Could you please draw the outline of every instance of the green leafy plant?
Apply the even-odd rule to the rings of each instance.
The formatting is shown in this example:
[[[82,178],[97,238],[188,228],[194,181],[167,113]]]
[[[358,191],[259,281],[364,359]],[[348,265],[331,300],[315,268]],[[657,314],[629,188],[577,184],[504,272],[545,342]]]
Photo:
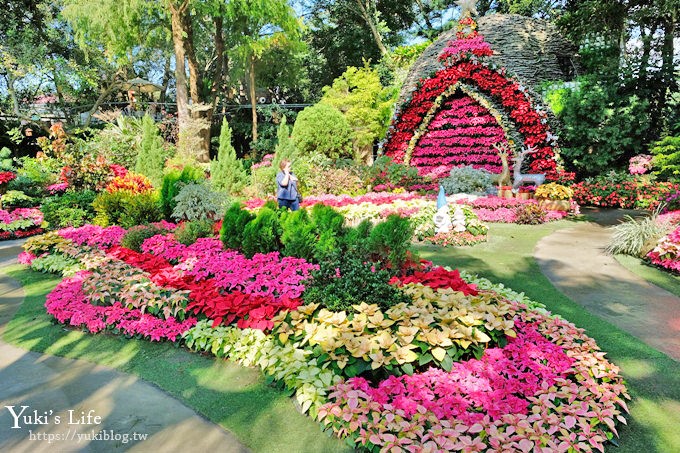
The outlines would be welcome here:
[[[313,260],[317,238],[316,228],[309,216],[306,210],[302,209],[294,212],[288,211],[284,211],[281,216],[281,224],[282,230],[281,241],[283,245],[282,254],[288,256],[293,256],[305,259],[309,261]]]
[[[569,170],[575,171],[580,175],[587,176],[600,174],[614,167],[622,167],[627,164],[629,158],[638,153],[640,148],[645,142],[646,135],[650,127],[648,114],[649,102],[634,95],[621,95],[616,84],[609,84],[598,79],[586,76],[577,79],[575,88],[558,88],[547,98],[563,125],[560,135],[561,139],[561,154]]]
[[[394,286],[389,285],[390,273],[379,268],[379,264],[352,257],[321,262],[319,270],[312,272],[312,279],[307,285],[303,297],[306,304],[318,303],[332,311],[353,311],[352,305],[357,305],[364,302],[386,308],[401,302],[408,303],[410,298]]]
[[[491,173],[482,169],[476,169],[471,166],[466,166],[462,167],[453,167],[448,177],[442,179],[440,183],[447,194],[484,192],[489,188],[493,186],[493,177]]]
[[[19,177],[23,176],[35,183],[44,186],[58,182],[58,176],[61,169],[62,165],[57,159],[48,157],[36,158],[25,157],[20,159],[21,165],[17,172]],[[27,190],[26,192],[30,194]]]
[[[14,166],[14,162],[12,157],[12,153],[10,149],[6,147],[2,147],[0,150],[0,171],[16,171]]]
[[[163,141],[153,120],[150,116],[145,115],[142,121],[142,138],[139,147],[139,152],[136,159],[135,168],[135,173],[140,173],[146,176],[151,180],[155,187],[159,187],[163,180],[163,170],[166,160],[169,156],[163,146]]]
[[[242,163],[236,156],[236,152],[231,142],[232,136],[231,129],[225,118],[223,120],[219,140],[218,157],[212,161],[210,166],[211,172],[211,183],[216,189],[225,191],[230,194],[240,194],[247,182],[247,176]]]
[[[654,155],[653,161],[654,173],[665,178],[677,178],[680,173],[680,136],[668,136],[657,142],[650,148],[650,152]]]
[[[16,208],[21,207],[31,207],[36,205],[37,203],[34,198],[27,195],[22,191],[14,190],[9,190],[2,196],[2,207],[6,209],[10,207]]]
[[[243,206],[239,203],[233,203],[225,213],[225,214],[220,232],[220,238],[225,248],[229,249],[238,250],[242,249],[243,239],[243,233],[247,224],[255,218],[253,214],[243,208]]]
[[[385,263],[394,270],[401,269],[407,258],[409,248],[413,234],[413,229],[408,219],[392,213],[385,221],[378,224],[370,231],[369,242],[371,252],[377,256],[380,261]]]
[[[380,137],[384,137],[392,114],[392,110],[398,93],[394,88],[383,88],[377,69],[371,68],[367,62],[362,68],[349,67],[342,75],[335,79],[330,87],[325,87],[321,103],[328,104],[338,109],[343,114],[353,131],[352,142],[354,153],[354,159],[359,162],[370,163],[372,157],[373,143]]]
[[[155,192],[150,192],[139,194],[132,194],[126,191],[118,191],[113,193],[105,192],[100,193],[95,199],[93,203],[94,208],[97,214],[93,223],[103,226],[118,225],[127,228],[137,225],[156,222],[162,220],[162,213],[159,205],[158,194]]]
[[[44,220],[48,222],[49,226],[54,229],[69,227],[79,227],[89,222],[95,217],[96,213],[92,204],[96,196],[96,192],[89,190],[67,192],[62,195],[49,197],[43,199],[41,209],[44,215]]]
[[[291,129],[287,122],[286,116],[283,116],[277,130],[277,143],[275,149],[274,158],[272,162],[272,167],[279,169],[279,163],[283,160],[287,160],[293,162],[297,160],[297,150],[291,136]]]
[[[352,157],[352,145],[353,133],[347,121],[341,112],[330,105],[321,103],[305,108],[298,116],[293,129],[292,135],[295,145],[303,157],[313,153],[320,153],[330,158],[347,157]]]
[[[520,205],[515,208],[515,214],[516,218],[515,223],[520,224],[535,225],[544,223],[547,213],[542,207],[537,204],[528,204]]]
[[[246,224],[243,230],[242,251],[246,256],[251,257],[257,253],[266,253],[281,250],[281,227],[277,210],[264,206],[259,212],[255,218]]]
[[[121,115],[116,118],[114,122],[109,123],[101,130],[96,133],[92,138],[87,141],[86,146],[91,154],[104,156],[112,163],[121,165],[127,168],[134,168],[136,163],[143,135],[143,119],[125,115]]]
[[[179,193],[174,199],[175,206],[172,213],[172,218],[178,220],[186,220],[190,221],[197,220],[214,219],[222,217],[226,200],[226,195],[214,192],[207,184],[199,183],[188,183],[181,188]]]
[[[167,230],[151,225],[139,225],[129,228],[128,230],[121,240],[121,246],[128,248],[137,252],[141,252],[141,246],[144,240],[159,234],[163,234],[167,233]]]
[[[344,221],[344,217],[332,208],[321,204],[316,204],[312,209],[311,217],[314,223],[318,237],[314,253],[316,261],[322,261],[340,251],[341,238],[345,235]]]
[[[176,204],[175,198],[179,193],[183,185],[192,182],[199,182],[205,179],[203,170],[199,168],[190,166],[185,166],[182,170],[176,169],[169,170],[163,177],[160,195],[160,203],[163,214],[166,219],[170,219]]]
[[[173,233],[177,241],[185,245],[190,245],[196,242],[197,238],[211,237],[213,234],[214,221],[207,219],[200,219],[202,220],[197,220],[186,222],[180,225]]]

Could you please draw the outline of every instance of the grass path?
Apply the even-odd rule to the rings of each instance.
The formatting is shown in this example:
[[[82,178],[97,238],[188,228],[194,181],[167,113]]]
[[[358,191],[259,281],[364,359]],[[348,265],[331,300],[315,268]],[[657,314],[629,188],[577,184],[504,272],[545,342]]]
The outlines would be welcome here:
[[[680,298],[680,276],[663,271],[646,263],[642,260],[633,256],[623,255],[616,255],[615,258],[621,265],[641,278],[668,291]]]
[[[680,364],[609,323],[594,316],[553,287],[542,273],[533,257],[533,251],[539,239],[557,230],[574,224],[564,221],[538,226],[526,226],[499,224],[490,224],[489,242],[472,247],[442,249],[437,247],[421,246],[417,249],[423,258],[430,259],[439,264],[462,268],[526,293],[529,297],[546,305],[548,309],[585,329],[587,334],[594,338],[610,360],[622,368],[633,401],[629,406],[631,413],[628,426],[621,429],[620,448],[613,450],[617,453],[660,452],[680,452]]]
[[[102,364],[137,376],[156,385],[215,423],[219,424],[236,435],[240,441],[254,451],[267,452],[332,452],[349,450],[342,441],[328,437],[312,419],[297,412],[289,397],[282,392],[265,384],[258,370],[245,368],[226,361],[200,355],[167,343],[157,343],[103,334],[93,335],[67,329],[51,321],[44,308],[45,296],[59,282],[60,278],[27,270],[21,266],[13,266],[2,270],[23,284],[26,295],[24,303],[7,326],[4,337],[5,341],[29,350]]]

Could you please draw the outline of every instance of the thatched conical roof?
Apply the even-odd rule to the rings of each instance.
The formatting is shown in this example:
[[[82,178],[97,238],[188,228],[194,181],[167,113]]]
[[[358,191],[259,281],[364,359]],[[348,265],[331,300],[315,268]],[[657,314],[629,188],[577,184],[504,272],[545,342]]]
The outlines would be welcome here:
[[[548,21],[512,14],[493,14],[476,18],[479,32],[491,46],[495,54],[487,60],[507,69],[508,73],[515,76],[529,88],[537,89],[544,81],[570,80],[573,76],[576,68],[575,56],[576,47],[562,36],[557,28]],[[421,78],[426,78],[442,66],[438,60],[439,55],[449,41],[456,39],[456,28],[444,33],[422,53],[410,69],[401,91],[400,101],[406,99]]]

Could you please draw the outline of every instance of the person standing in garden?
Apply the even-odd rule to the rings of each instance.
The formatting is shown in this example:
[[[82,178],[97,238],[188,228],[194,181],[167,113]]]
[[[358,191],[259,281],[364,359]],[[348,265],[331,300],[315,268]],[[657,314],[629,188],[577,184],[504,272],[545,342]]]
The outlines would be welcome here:
[[[300,198],[297,186],[298,179],[291,170],[291,162],[287,160],[282,160],[279,165],[280,170],[277,174],[276,178],[277,186],[277,198],[279,207],[285,207],[295,211],[299,209],[300,205]]]

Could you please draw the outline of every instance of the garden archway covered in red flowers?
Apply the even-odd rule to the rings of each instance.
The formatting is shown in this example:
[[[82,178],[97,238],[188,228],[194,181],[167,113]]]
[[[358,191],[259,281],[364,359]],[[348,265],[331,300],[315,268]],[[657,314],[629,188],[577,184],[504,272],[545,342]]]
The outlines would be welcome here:
[[[521,83],[509,76],[504,69],[496,69],[484,59],[494,54],[490,46],[476,30],[476,22],[467,14],[460,20],[455,40],[451,41],[438,57],[444,66],[428,79],[421,79],[411,97],[407,99],[396,113],[383,148],[383,153],[396,161],[416,166],[422,175],[445,176],[453,166],[470,165],[497,173],[501,171],[501,161],[493,145],[507,142],[511,150],[517,151],[523,147],[531,147],[536,150],[530,157],[527,170],[532,173],[545,173],[548,179],[558,179],[562,175],[556,138],[550,131],[546,112],[537,106]]]

